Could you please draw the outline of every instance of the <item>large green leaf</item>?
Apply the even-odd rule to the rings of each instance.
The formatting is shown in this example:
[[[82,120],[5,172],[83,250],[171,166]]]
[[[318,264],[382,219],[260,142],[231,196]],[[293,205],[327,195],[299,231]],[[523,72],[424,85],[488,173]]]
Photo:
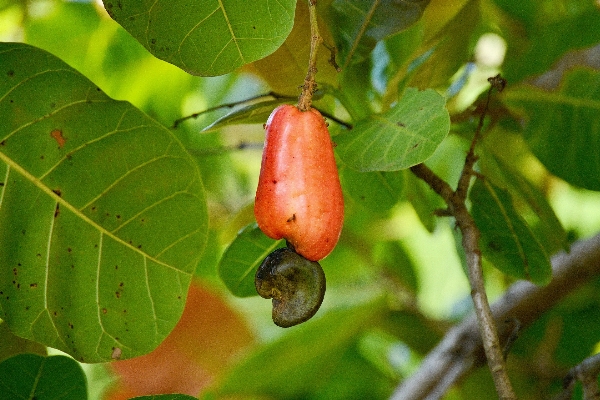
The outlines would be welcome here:
[[[53,400],[78,400],[87,399],[87,388],[86,379],[83,371],[76,361],[66,356],[52,356],[48,357],[32,354],[19,354],[0,363],[0,400],[36,399]]]
[[[0,275],[0,316],[15,334],[64,351],[85,362],[97,362],[140,355],[153,350],[174,327],[182,312],[190,279],[205,244],[208,220],[204,191],[197,166],[171,132],[126,102],[112,100],[88,80],[60,60],[46,52],[24,44],[0,43],[0,126],[0,263],[6,272]]]
[[[266,256],[276,249],[283,246],[284,240],[276,241],[265,236],[255,222],[244,228],[226,250],[219,264],[218,270],[221,278],[229,290],[235,295],[241,297],[247,297],[257,295],[254,280],[256,271]]]
[[[359,171],[392,171],[405,169],[424,161],[430,157],[449,132],[450,122],[449,114],[445,107],[445,99],[434,90],[420,91],[414,88],[408,88],[396,106],[384,114],[374,115],[358,122],[351,132],[336,136],[337,149],[343,161],[350,167]]]
[[[362,61],[374,48],[377,42],[407,28],[421,17],[429,0],[396,1],[392,0],[371,1],[356,0],[334,0],[331,5],[330,16],[331,24],[337,28],[333,31],[340,54],[341,61],[345,65]]]
[[[121,25],[156,57],[173,64],[194,75],[210,76],[221,75],[232,71],[241,66],[262,58],[272,53],[283,43],[293,27],[296,0],[256,0],[249,2],[234,0],[204,0],[193,2],[185,0],[103,0],[105,8],[111,17]]]
[[[600,72],[584,69],[576,69],[567,75],[560,90],[556,92],[547,92],[528,85],[521,86],[506,92],[502,99],[512,110],[525,116],[526,122],[523,134],[532,151],[550,172],[572,184],[592,190],[600,190],[600,125],[597,118],[600,113]]]
[[[489,182],[478,179],[475,183],[470,193],[470,198],[473,204],[472,209],[472,216],[481,233],[480,242],[482,254],[493,263],[495,267],[505,273],[521,279],[527,279],[537,284],[546,284],[550,281],[552,273],[549,258],[543,247],[535,237],[526,223],[513,207],[511,198],[507,191],[494,186]]]

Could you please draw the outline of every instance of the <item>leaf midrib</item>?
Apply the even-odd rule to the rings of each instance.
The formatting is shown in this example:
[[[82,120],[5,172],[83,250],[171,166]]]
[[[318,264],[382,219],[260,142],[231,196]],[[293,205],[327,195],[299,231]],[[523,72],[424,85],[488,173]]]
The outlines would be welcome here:
[[[92,220],[71,204],[54,192],[42,182],[5,154],[0,151],[0,160],[7,164],[11,168],[12,168],[24,177],[51,198],[70,211],[79,218],[97,230],[101,233],[106,235],[126,247],[132,250],[146,258],[160,265],[187,275],[192,275],[185,271],[178,269],[173,266],[158,260],[120,238]],[[4,190],[6,190],[7,183],[5,182]]]

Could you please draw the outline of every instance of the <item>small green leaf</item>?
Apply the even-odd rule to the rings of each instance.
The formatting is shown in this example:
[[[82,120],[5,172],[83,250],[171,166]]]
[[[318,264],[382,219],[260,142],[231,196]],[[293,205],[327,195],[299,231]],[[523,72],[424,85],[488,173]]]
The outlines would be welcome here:
[[[470,194],[470,198],[473,204],[471,212],[474,220],[481,233],[480,242],[482,254],[500,270],[509,275],[522,279],[527,279],[537,284],[546,284],[551,280],[552,272],[550,261],[543,247],[535,237],[525,222],[513,207],[511,198],[507,191],[494,186],[489,182],[478,179],[473,186]]]
[[[228,125],[240,124],[265,123],[270,115],[276,107],[283,103],[281,100],[268,100],[240,107],[219,118],[207,127],[203,129],[204,132],[216,130]]]
[[[86,78],[49,53],[25,44],[1,43],[0,51],[0,135],[0,263],[6,271],[0,275],[0,316],[16,335],[65,351],[81,362],[99,362],[142,355],[154,349],[174,327],[182,313],[189,284],[206,241],[208,220],[204,190],[197,165],[176,137],[167,129],[126,102],[112,100]]]
[[[0,400],[30,399],[59,400],[78,400],[87,399],[87,387],[85,375],[78,363],[71,358],[63,356],[52,356],[48,357],[32,354],[21,354],[5,360],[0,365]]]
[[[232,71],[237,68],[271,54],[283,43],[293,27],[296,0],[256,0],[249,2],[230,0],[208,0],[192,2],[185,0],[162,0],[150,1],[128,0],[103,0],[105,8],[111,17],[120,24],[148,50],[158,58],[173,64],[194,75],[211,76],[221,75]]]
[[[524,85],[507,91],[501,99],[516,113],[520,113],[526,117],[526,123],[523,134],[531,150],[550,172],[574,185],[593,190],[600,191],[600,126],[597,119],[600,112],[600,72],[584,69],[576,69],[567,74],[559,92],[547,92],[528,85]]]
[[[331,24],[337,28],[333,31],[339,50],[341,62],[346,65],[350,62],[355,63],[362,61],[374,48],[377,42],[409,27],[421,17],[429,1],[425,0],[400,1],[386,0],[372,2],[357,0],[334,0],[331,6]]]
[[[254,280],[255,274],[258,267],[267,255],[284,244],[283,240],[276,241],[265,236],[255,222],[244,228],[226,250],[219,264],[218,270],[221,278],[232,294],[241,297],[247,297],[257,295]]]
[[[449,132],[450,122],[449,114],[445,107],[445,99],[434,90],[420,91],[414,88],[408,88],[396,106],[384,114],[374,115],[358,122],[351,132],[336,136],[337,150],[343,161],[352,168],[362,172],[371,171],[392,171],[405,169],[422,162],[429,158]]]
[[[402,196],[404,184],[403,174],[401,171],[385,172],[378,171],[368,172],[358,172],[344,166],[339,169],[340,179],[345,192],[348,193],[355,202],[376,213],[385,213],[395,206]]]

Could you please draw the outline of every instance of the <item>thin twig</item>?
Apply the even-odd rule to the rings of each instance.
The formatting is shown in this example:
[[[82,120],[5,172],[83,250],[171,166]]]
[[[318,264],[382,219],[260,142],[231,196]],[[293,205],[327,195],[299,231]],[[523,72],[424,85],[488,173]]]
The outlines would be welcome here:
[[[462,245],[465,251],[469,281],[471,288],[471,296],[473,301],[479,327],[479,331],[482,338],[485,352],[499,398],[503,400],[517,399],[507,374],[503,352],[498,336],[495,322],[492,315],[484,285],[481,256],[479,245],[480,232],[466,206],[465,202],[471,179],[475,174],[473,167],[478,158],[474,152],[476,144],[480,137],[484,118],[492,91],[497,86],[493,84],[488,93],[487,102],[468,152],[458,185],[455,191],[424,164],[415,165],[410,169],[415,175],[425,181],[448,204],[448,210],[455,219],[458,227],[462,234]],[[498,76],[490,79],[499,80],[503,78]]]
[[[556,398],[556,400],[568,399],[572,399],[572,394],[576,381],[580,381],[582,383],[583,389],[584,400],[596,400],[600,399],[600,391],[597,380],[600,373],[600,353],[584,359],[582,362],[571,369],[565,378],[563,384],[564,390]]]

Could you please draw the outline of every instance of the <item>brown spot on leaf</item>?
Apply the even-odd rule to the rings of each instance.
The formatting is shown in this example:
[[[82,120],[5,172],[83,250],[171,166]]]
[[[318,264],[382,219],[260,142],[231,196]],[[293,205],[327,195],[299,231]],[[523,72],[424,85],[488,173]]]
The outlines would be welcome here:
[[[63,148],[66,142],[66,140],[61,129],[55,129],[51,131],[50,135],[57,143],[59,147],[59,150]]]

